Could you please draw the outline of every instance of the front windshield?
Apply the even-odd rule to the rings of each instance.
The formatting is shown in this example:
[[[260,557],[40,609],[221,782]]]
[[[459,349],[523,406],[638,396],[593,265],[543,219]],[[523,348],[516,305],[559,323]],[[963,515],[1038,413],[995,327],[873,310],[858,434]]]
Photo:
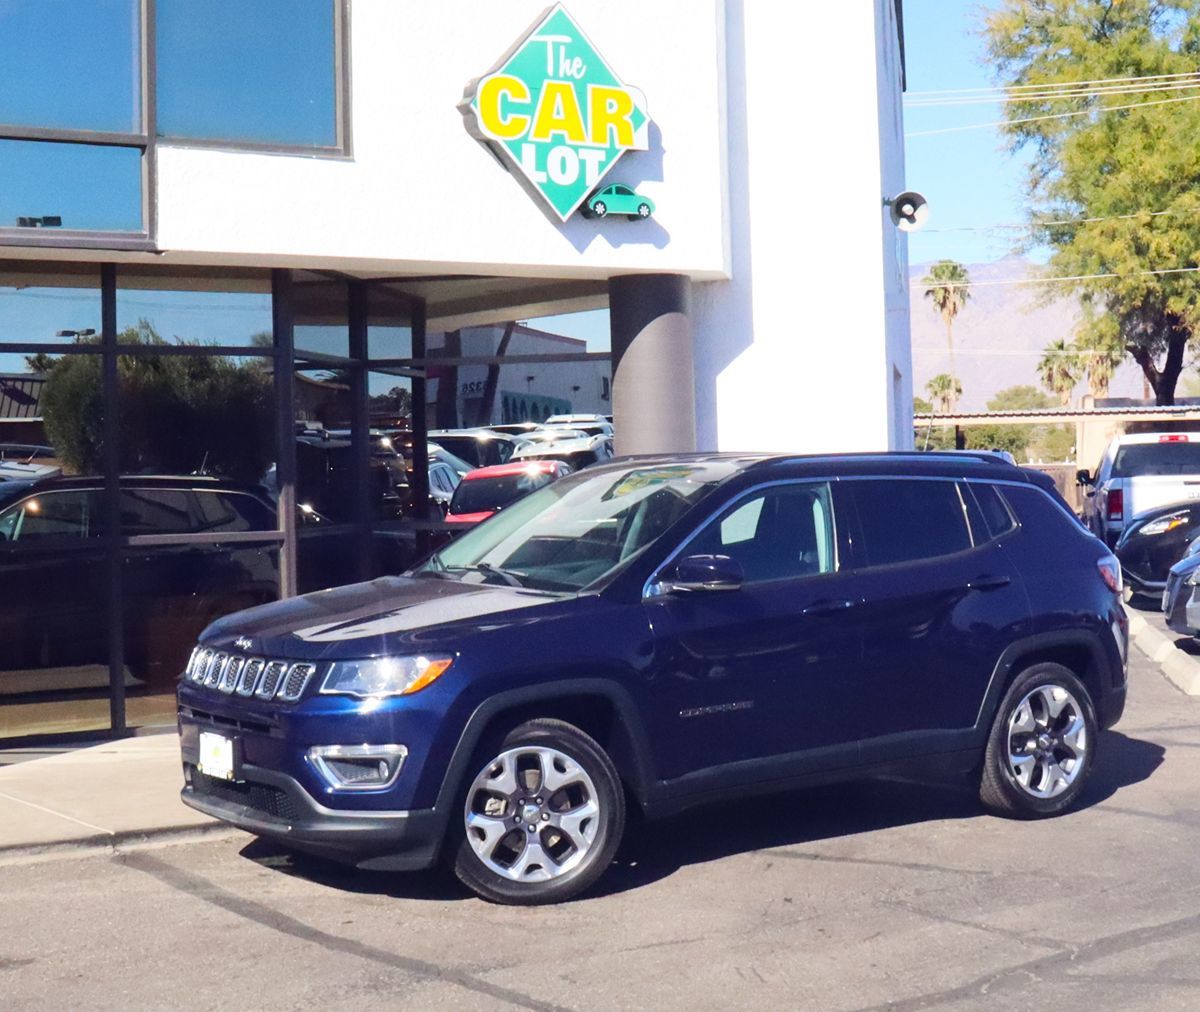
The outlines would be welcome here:
[[[575,592],[599,581],[629,563],[740,466],[738,461],[716,461],[612,468],[565,477],[526,497],[441,550],[415,572],[419,575],[445,576],[476,582],[502,583],[548,591]]]

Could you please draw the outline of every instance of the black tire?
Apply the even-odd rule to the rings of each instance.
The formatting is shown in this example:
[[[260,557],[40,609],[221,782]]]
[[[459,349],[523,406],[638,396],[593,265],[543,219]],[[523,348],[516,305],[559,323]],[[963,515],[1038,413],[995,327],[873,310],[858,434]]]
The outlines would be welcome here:
[[[597,218],[604,218],[608,212],[607,205],[602,201],[597,201],[592,207],[592,214]]]
[[[651,213],[649,205],[644,202],[637,207],[637,213],[634,217],[641,219],[645,219],[650,217]]]
[[[1095,764],[1099,729],[1094,707],[1089,691],[1076,675],[1062,665],[1043,661],[1019,673],[1005,694],[997,710],[987,742],[980,782],[980,798],[985,807],[994,814],[1011,818],[1033,819],[1054,816],[1068,809],[1078,799]],[[1056,694],[1065,690],[1069,698],[1058,717],[1049,717],[1047,709],[1041,709],[1048,723],[1043,733],[1038,720],[1039,734],[1029,733],[1029,748],[1033,749],[1048,739],[1051,747],[1028,758],[1034,764],[1029,787],[1023,786],[1010,759],[1010,724],[1024,700],[1044,689]],[[1082,746],[1076,749],[1053,745],[1059,733],[1077,717],[1083,722]],[[1050,775],[1048,763],[1069,763],[1075,756],[1070,782],[1063,787]],[[1052,796],[1038,797],[1034,788],[1048,785]],[[1031,716],[1039,709],[1036,694]]]
[[[528,721],[478,752],[452,817],[452,848],[454,872],[461,882],[485,901],[510,905],[540,905],[564,901],[591,886],[610,866],[622,838],[625,822],[625,798],[617,771],[602,747],[577,727],[559,720],[545,718]],[[539,747],[553,750],[572,760],[584,773],[595,790],[594,801],[598,809],[594,835],[575,866],[546,880],[518,881],[497,872],[485,862],[467,836],[467,806],[478,805],[479,797],[488,797],[487,791],[472,791],[477,780],[496,768],[502,756],[515,750]],[[539,845],[553,844],[555,831],[551,825],[540,831],[529,830],[529,823],[516,823],[513,804],[498,821],[506,823],[512,815],[516,827],[491,847],[492,856],[507,849],[502,844],[511,837],[516,840],[537,839]],[[535,796],[544,791],[540,772],[536,788],[528,781],[525,793]],[[573,786],[550,792],[557,801],[567,801],[564,796]],[[482,831],[477,831],[478,846],[484,846]],[[535,837],[519,835],[522,826]],[[553,803],[550,795],[544,798],[547,808]]]

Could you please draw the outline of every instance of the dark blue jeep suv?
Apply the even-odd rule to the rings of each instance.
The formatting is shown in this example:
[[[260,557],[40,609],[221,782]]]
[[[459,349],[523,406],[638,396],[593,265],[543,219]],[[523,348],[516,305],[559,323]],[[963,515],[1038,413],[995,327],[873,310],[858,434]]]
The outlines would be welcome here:
[[[1075,802],[1094,763],[1098,733],[1118,721],[1124,707],[1127,634],[1118,563],[1050,491],[1014,465],[954,455],[883,454],[839,457],[701,456],[618,460],[560,479],[474,529],[408,574],[296,598],[230,615],[207,628],[189,663],[178,694],[187,804],[228,822],[303,849],[373,868],[418,869],[449,857],[462,881],[486,899],[516,904],[558,901],[590,885],[612,860],[631,804],[653,817],[724,797],[899,770],[973,773],[989,810],[1022,818],[1056,814]]]

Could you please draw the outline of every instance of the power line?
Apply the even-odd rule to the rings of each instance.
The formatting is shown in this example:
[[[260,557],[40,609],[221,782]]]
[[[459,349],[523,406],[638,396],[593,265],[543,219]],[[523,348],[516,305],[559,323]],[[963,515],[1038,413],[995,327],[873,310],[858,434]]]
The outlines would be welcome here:
[[[936,282],[914,281],[910,282],[910,288],[970,288],[1035,284],[1073,282],[1101,279],[1124,279],[1145,276],[1161,276],[1200,272],[1200,266],[1180,268],[1137,271],[1124,273],[1113,272],[1078,275],[1072,276],[1036,277],[1020,279],[1004,279],[970,282]]]
[[[1054,114],[998,121],[907,133],[904,138],[915,138],[1002,126],[1012,126],[1029,123],[1060,119],[1084,115],[1091,115],[1098,112],[1106,112],[1145,108],[1151,106],[1199,100],[1200,95],[1194,95],[1177,98],[1163,99],[1146,102],[1104,107]]]
[[[982,105],[1007,104],[1021,102],[1063,101],[1128,94],[1155,94],[1200,89],[1200,78],[1188,82],[1165,83],[1140,87],[1116,86],[1108,88],[1070,92],[1033,92],[1014,95],[978,96],[939,100],[905,101],[905,109],[948,108]]]
[[[1151,212],[1135,212],[1119,215],[1089,217],[1085,218],[1036,221],[1021,223],[1001,223],[972,226],[952,226],[928,228],[922,229],[920,234],[932,233],[979,232],[1002,229],[1013,230],[1031,230],[1040,228],[1070,226],[1121,220],[1128,220],[1176,215],[1200,213],[1200,208],[1166,210]]]
[[[1124,77],[1114,77],[1076,81],[1044,82],[1003,86],[932,90],[909,92],[910,96],[920,98],[931,96],[991,92],[1001,93],[1035,89],[1067,88],[1120,83],[1135,81],[1154,81],[1196,76],[1198,72],[1180,72],[1182,73],[1151,75],[1139,75]]]

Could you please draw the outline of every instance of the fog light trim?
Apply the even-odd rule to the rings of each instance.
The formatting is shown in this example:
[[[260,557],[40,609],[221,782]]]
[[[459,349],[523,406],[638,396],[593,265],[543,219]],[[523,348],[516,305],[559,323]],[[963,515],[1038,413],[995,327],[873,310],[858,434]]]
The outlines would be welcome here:
[[[402,769],[408,754],[407,746],[396,744],[380,745],[347,745],[313,746],[308,749],[306,758],[331,789],[338,792],[345,791],[385,790],[394,785]],[[350,762],[367,769],[370,763],[382,765],[387,775],[375,779],[362,781],[347,781],[330,761]]]

